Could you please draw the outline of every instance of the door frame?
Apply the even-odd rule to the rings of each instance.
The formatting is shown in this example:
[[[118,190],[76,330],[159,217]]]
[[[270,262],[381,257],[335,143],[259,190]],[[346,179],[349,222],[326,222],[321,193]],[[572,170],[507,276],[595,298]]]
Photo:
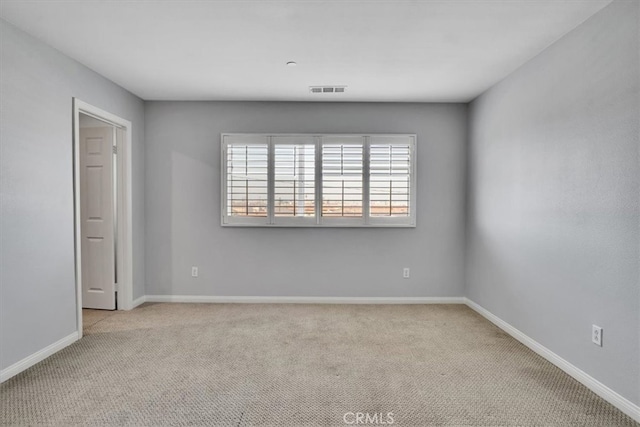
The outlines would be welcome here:
[[[73,102],[73,173],[74,207],[75,261],[76,298],[78,338],[83,336],[82,307],[81,218],[80,213],[80,131],[79,122],[80,114],[85,114],[106,122],[124,130],[123,147],[118,147],[116,156],[117,162],[116,170],[117,176],[117,206],[118,223],[117,236],[118,241],[116,259],[118,267],[117,310],[129,310],[133,308],[133,268],[132,255],[133,251],[132,228],[132,122],[94,106],[74,97]]]

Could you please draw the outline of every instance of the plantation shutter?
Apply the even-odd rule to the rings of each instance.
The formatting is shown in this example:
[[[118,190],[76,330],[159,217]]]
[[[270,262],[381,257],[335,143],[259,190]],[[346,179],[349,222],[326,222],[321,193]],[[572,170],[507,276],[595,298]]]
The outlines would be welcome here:
[[[315,153],[316,149],[314,137],[273,137],[272,142],[274,149],[274,217],[315,217],[316,198],[315,177]]]
[[[268,214],[268,145],[265,137],[229,137],[227,141],[226,170],[226,204],[228,217],[251,217],[266,218]]]
[[[408,137],[372,136],[370,140],[370,199],[370,217],[409,217],[411,212],[412,152],[412,139]]]
[[[406,134],[324,134],[221,134],[221,212],[222,226],[334,227],[416,227],[416,135]]]
[[[324,137],[322,144],[322,216],[326,218],[363,218],[363,152],[364,142],[362,137]]]

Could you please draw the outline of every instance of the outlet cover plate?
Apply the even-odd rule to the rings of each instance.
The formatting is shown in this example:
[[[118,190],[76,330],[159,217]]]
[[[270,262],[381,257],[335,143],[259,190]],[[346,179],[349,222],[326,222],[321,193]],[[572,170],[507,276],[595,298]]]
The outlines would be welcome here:
[[[600,327],[594,324],[593,326],[592,324],[592,342],[596,345],[602,347],[602,337],[603,329]]]

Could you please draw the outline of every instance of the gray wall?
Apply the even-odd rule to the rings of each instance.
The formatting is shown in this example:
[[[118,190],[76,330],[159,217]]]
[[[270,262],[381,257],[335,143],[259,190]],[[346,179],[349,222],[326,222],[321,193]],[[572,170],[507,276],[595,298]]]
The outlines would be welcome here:
[[[464,166],[466,139],[467,106],[458,104],[260,103],[209,102],[146,102],[146,248],[147,294],[239,296],[331,296],[342,297],[463,296],[462,258],[464,250]],[[417,133],[418,164],[417,229],[395,229],[221,228],[220,223],[220,136],[221,132]],[[192,264],[201,267],[196,280],[189,275]],[[411,279],[402,279],[402,267],[411,267]]]
[[[640,379],[639,211],[639,86],[638,1],[616,1],[560,40],[472,103],[470,117],[468,248],[466,293],[468,297],[636,404],[640,403]],[[604,347],[600,348],[590,342],[591,324],[604,327]]]
[[[22,32],[0,19],[0,106],[1,116],[0,139],[0,190],[1,196],[0,217],[0,370],[5,368],[68,335],[76,330],[76,303],[74,257],[72,138],[72,96],[130,120],[133,124],[134,297],[144,295],[144,103],[138,98],[85,67]]]

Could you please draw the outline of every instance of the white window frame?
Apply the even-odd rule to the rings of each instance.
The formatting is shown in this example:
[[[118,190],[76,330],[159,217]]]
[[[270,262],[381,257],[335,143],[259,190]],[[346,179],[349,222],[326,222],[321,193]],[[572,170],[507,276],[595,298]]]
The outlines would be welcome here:
[[[416,227],[416,198],[417,192],[416,163],[417,134],[324,134],[248,133],[222,133],[220,141],[221,151],[221,225],[225,227],[359,227],[390,227],[411,228]],[[313,138],[315,146],[315,217],[274,217],[274,194],[275,180],[274,147],[273,137],[288,137]],[[362,138],[363,150],[363,217],[322,217],[323,196],[322,187],[322,149],[324,137],[335,138],[343,137],[352,140],[356,137]],[[232,216],[227,214],[227,149],[229,142],[225,140],[229,137],[237,138],[243,136],[249,137],[255,141],[256,137],[263,138],[268,150],[268,194],[267,207],[268,213],[266,217],[252,217]],[[370,217],[370,155],[369,150],[371,137],[409,137],[410,155],[410,174],[409,215],[402,217]],[[279,140],[278,144],[288,143]]]

